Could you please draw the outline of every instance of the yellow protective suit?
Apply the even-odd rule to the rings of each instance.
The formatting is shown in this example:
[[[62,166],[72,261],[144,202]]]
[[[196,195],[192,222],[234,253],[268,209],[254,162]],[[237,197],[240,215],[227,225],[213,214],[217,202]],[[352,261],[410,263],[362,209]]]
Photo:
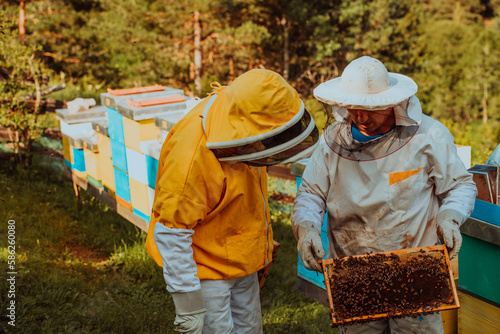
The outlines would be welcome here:
[[[170,228],[194,229],[193,240],[193,256],[198,268],[198,278],[203,279],[226,279],[244,276],[262,268],[271,260],[273,243],[267,204],[267,183],[265,168],[250,167],[242,163],[232,164],[220,163],[212,152],[205,146],[206,138],[202,128],[202,115],[205,100],[193,110],[172,130],[163,146],[160,157],[154,203],[146,245],[148,251],[155,261],[162,267],[162,259],[153,240],[154,225],[159,222]],[[177,132],[185,133],[185,136],[175,136]]]
[[[260,270],[272,260],[273,240],[267,201],[267,180],[265,167],[254,167],[241,163],[230,164],[219,161],[211,150],[207,147],[207,143],[235,142],[239,144],[247,138],[261,135],[280,127],[295,116],[301,108],[301,102],[296,91],[273,72],[253,69],[251,75],[240,76],[230,87],[220,87],[214,93],[218,96],[214,99],[207,98],[201,102],[171,130],[162,148],[158,169],[155,197],[146,244],[146,248],[158,265],[162,266],[162,258],[157,248],[153,237],[155,225],[159,222],[169,228],[194,230],[192,237],[193,258],[197,266],[197,277],[202,280],[209,279],[228,279],[242,277]],[[248,85],[255,85],[256,81],[261,92],[259,100],[247,96]],[[207,109],[206,116],[204,125],[203,114]]]

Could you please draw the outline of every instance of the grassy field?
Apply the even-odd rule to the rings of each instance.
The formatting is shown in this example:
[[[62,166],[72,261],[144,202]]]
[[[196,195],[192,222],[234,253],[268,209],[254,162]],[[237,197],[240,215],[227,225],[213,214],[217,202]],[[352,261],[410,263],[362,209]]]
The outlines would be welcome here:
[[[166,291],[161,271],[146,253],[144,246],[145,233],[101,203],[83,192],[82,205],[78,207],[71,182],[63,177],[61,162],[37,159],[30,170],[14,167],[8,161],[0,162],[0,214],[2,218],[0,234],[0,262],[2,266],[0,273],[0,333],[175,333],[173,323],[175,312],[170,296]],[[274,239],[280,243],[277,259],[261,293],[265,333],[338,333],[331,328],[327,308],[298,293],[295,289],[296,269],[296,242],[291,231],[290,220],[292,206],[271,201]],[[9,269],[8,226],[15,227],[15,267]],[[270,179],[270,192],[279,187],[290,193],[295,184]],[[11,301],[15,301],[15,327],[9,325],[8,310]],[[9,295],[12,281],[15,283],[15,296]],[[7,281],[11,271],[16,272],[14,280]]]

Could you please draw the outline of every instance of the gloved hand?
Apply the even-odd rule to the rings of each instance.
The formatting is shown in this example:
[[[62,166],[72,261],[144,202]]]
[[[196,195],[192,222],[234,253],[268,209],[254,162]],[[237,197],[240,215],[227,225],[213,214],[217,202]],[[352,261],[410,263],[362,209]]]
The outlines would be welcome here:
[[[316,229],[313,223],[309,221],[305,221],[296,225],[296,238],[298,239],[298,243],[297,248],[301,259],[303,263],[305,268],[311,270],[315,270],[321,272],[323,271],[321,266],[317,261],[321,259],[326,255],[323,249],[320,233]]]
[[[180,333],[201,334],[202,332],[206,310],[204,307],[202,293],[202,289],[184,293],[171,293],[176,309],[176,316],[174,324],[178,329]]]
[[[460,249],[462,242],[462,237],[459,228],[463,218],[462,214],[452,209],[446,209],[438,213],[437,218],[437,234],[440,240],[443,244],[447,246],[448,251],[450,260],[454,258],[458,253]]]

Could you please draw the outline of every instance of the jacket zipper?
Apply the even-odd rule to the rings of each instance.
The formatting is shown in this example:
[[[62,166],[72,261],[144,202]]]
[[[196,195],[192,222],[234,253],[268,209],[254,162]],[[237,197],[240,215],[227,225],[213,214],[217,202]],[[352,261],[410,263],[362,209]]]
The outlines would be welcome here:
[[[260,168],[256,167],[254,167],[258,169],[259,179],[259,184],[262,198],[264,205],[264,213],[266,225],[266,242],[267,246],[266,253],[266,261],[265,265],[267,266],[269,263],[269,255],[268,257],[269,249],[269,237],[268,239],[269,231],[269,226],[267,218],[267,205],[263,191],[262,187],[261,176]]]

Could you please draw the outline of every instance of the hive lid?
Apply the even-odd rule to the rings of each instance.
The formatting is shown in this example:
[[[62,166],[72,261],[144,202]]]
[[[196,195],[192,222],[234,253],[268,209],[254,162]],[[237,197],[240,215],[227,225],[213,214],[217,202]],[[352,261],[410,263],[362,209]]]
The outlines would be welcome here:
[[[404,317],[459,308],[458,296],[447,252],[445,245],[423,247],[360,255],[334,259],[321,260],[332,322],[332,326],[342,325],[346,326],[356,323],[363,323],[383,319]]]
[[[98,147],[97,133],[93,133],[95,134],[85,137],[81,138],[82,144],[84,149],[87,149],[95,153],[99,152]]]
[[[141,92],[119,95],[113,95],[109,92],[101,93],[101,104],[112,109],[117,110],[117,103],[124,102],[128,99],[139,100],[160,97],[164,97],[177,94],[184,95],[183,90],[169,87],[163,86],[164,90]]]
[[[135,94],[152,92],[159,91],[164,91],[165,89],[166,88],[160,85],[153,85],[155,86],[136,87],[124,89],[113,89],[107,88],[107,92],[113,96],[117,96],[130,95]]]
[[[89,122],[95,120],[103,120],[107,118],[106,108],[103,106],[94,106],[85,111],[73,112],[69,112],[69,109],[56,109],[56,116],[60,119],[64,120],[66,123],[71,124],[86,122]]]
[[[176,123],[182,119],[186,114],[187,110],[185,109],[183,110],[174,111],[170,112],[161,114],[154,117],[155,125],[162,130],[170,131]]]
[[[77,149],[83,149],[83,138],[91,136],[94,134],[94,130],[92,128],[91,122],[86,122],[70,124],[64,121],[65,120],[60,120],[61,133],[68,139],[70,145]]]
[[[143,107],[134,107],[129,104],[125,101],[119,102],[117,105],[117,111],[122,115],[133,120],[138,121],[150,119],[154,119],[157,115],[162,114],[169,112],[181,111],[186,110],[186,101],[191,98],[187,97],[186,96],[186,100],[181,102],[168,103],[164,104],[159,104]]]
[[[107,119],[105,120],[100,120],[92,121],[92,127],[95,132],[96,130],[96,132],[109,137],[108,126],[108,121]]]

